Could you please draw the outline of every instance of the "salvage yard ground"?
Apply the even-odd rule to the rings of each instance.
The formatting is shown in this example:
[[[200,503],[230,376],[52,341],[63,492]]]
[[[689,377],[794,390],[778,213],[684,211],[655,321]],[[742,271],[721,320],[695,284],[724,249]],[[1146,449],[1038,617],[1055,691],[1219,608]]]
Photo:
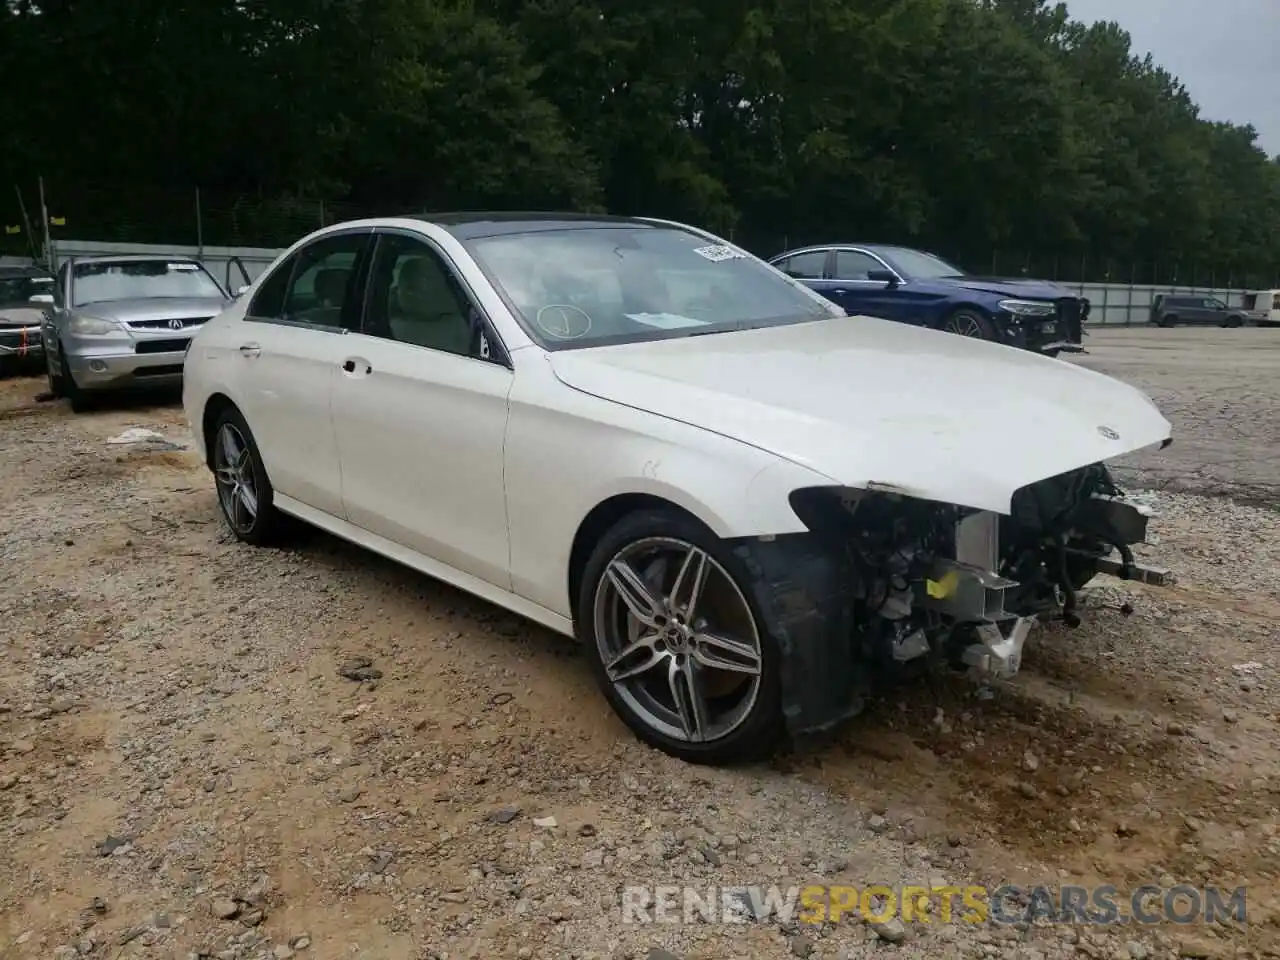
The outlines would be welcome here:
[[[1280,511],[1280,330],[1098,331],[1080,362],[1144,386],[1176,423],[1175,447],[1135,459],[1124,474],[1155,492],[1154,543],[1143,556],[1178,571],[1180,583],[1164,591],[1103,580],[1088,591],[1085,626],[1039,631],[1017,682],[979,694],[964,682],[898,688],[830,739],[761,767],[737,770],[694,769],[640,746],[611,714],[568,642],[414,573],[316,532],[282,551],[239,546],[218,520],[211,480],[189,449],[106,443],[129,427],[152,428],[182,447],[190,442],[177,406],[130,405],[76,418],[61,404],[35,403],[38,379],[0,380],[0,638],[0,957],[453,958],[643,958],[659,947],[679,958],[916,957],[1098,958],[1280,956]],[[1249,924],[1102,928],[839,924],[622,925],[618,891],[628,884],[973,883],[1248,884]],[[361,683],[339,675],[351,657],[365,657],[382,677]]]

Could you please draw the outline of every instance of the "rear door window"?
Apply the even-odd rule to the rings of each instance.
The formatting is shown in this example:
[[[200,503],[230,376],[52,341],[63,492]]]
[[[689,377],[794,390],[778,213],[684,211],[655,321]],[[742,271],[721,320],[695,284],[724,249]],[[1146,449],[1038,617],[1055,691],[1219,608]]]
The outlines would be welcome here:
[[[823,279],[827,252],[823,251],[810,251],[797,254],[777,262],[775,266],[793,278],[802,279]]]

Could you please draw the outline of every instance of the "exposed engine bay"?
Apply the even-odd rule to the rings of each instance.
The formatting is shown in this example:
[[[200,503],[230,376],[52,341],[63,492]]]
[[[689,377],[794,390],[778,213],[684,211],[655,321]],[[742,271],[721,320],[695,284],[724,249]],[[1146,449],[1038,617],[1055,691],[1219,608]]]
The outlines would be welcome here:
[[[853,584],[851,637],[861,661],[892,669],[924,658],[941,659],[982,677],[1009,678],[1018,672],[1025,638],[1036,623],[1056,619],[1071,627],[1078,626],[1077,591],[1100,572],[1161,586],[1172,580],[1168,571],[1135,563],[1131,547],[1145,540],[1149,513],[1125,498],[1103,464],[1094,464],[1020,488],[1013,496],[1011,514],[1003,515],[887,493],[855,490],[809,489],[792,496],[796,512],[811,530],[844,555]]]

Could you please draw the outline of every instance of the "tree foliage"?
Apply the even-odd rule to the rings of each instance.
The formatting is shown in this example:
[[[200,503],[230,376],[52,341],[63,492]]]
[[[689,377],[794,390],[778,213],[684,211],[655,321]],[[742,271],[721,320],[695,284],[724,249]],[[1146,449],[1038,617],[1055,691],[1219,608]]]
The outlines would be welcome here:
[[[852,239],[910,242],[978,263],[997,247],[1104,261],[1191,261],[1273,276],[1280,267],[1280,162],[1265,156],[1251,127],[1206,121],[1177,79],[1132,51],[1129,36],[1115,24],[1082,25],[1044,0],[168,0],[0,0],[0,61],[6,65],[3,165],[7,180],[191,189],[273,198],[326,196],[376,208],[575,208],[672,217],[704,224],[771,252],[785,242]]]

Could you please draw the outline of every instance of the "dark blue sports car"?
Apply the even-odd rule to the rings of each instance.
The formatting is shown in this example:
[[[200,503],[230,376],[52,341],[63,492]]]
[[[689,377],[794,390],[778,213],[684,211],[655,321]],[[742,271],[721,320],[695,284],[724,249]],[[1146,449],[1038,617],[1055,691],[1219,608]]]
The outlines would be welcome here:
[[[801,248],[783,253],[770,261],[774,266],[845,308],[851,315],[867,315],[990,340],[1054,356],[1061,352],[1080,352],[1084,323],[1089,311],[1089,301],[1050,281],[976,277],[932,254],[904,247],[869,244],[839,244]]]

